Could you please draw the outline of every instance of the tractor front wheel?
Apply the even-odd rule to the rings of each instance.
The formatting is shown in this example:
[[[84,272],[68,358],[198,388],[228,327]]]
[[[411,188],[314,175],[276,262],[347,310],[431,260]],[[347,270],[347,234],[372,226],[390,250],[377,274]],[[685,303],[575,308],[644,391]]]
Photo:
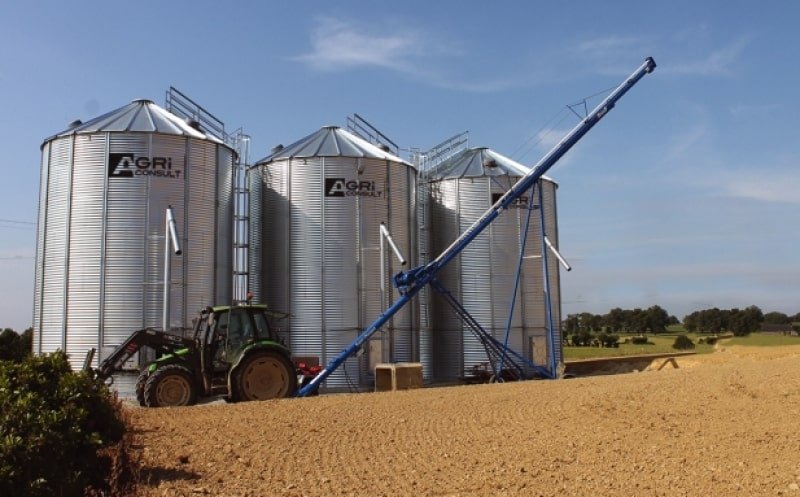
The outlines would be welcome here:
[[[293,396],[297,388],[297,380],[294,367],[290,360],[278,351],[264,350],[252,352],[248,355],[235,373],[233,389],[236,393],[236,400],[243,401],[263,400]]]
[[[144,391],[144,402],[147,407],[163,407],[186,406],[195,404],[197,399],[197,389],[189,369],[181,365],[173,364],[160,367],[150,375],[145,384]]]
[[[149,377],[149,371],[147,367],[144,367],[140,372],[135,385],[135,390],[136,398],[140,406],[145,407],[144,393],[145,385]]]

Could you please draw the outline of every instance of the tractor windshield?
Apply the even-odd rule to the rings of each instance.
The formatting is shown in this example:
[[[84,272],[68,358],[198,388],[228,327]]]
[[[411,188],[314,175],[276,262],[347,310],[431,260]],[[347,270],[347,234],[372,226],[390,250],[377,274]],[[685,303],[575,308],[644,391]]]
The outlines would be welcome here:
[[[274,339],[271,332],[266,316],[261,312],[254,312],[253,315],[254,323],[257,331],[257,335],[258,339]]]
[[[217,332],[224,341],[225,356],[228,362],[233,362],[244,347],[246,345],[254,340],[253,330],[253,324],[250,318],[250,314],[245,309],[233,308],[229,312],[221,313],[217,320]]]

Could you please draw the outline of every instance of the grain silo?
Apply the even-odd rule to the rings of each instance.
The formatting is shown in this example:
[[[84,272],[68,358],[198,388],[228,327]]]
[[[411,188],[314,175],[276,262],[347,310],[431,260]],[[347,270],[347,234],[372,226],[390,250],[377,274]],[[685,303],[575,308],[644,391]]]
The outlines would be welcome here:
[[[272,309],[291,313],[285,327],[293,355],[318,357],[324,365],[343,349],[397,297],[397,290],[391,285],[391,276],[403,268],[389,250],[381,267],[380,253],[380,224],[384,223],[411,266],[415,263],[414,203],[416,171],[410,164],[353,134],[338,127],[328,126],[284,148],[277,147],[271,155],[257,162],[250,170],[251,200],[251,288],[257,301],[266,302]],[[328,391],[353,387],[372,386],[372,369],[376,363],[410,361],[418,357],[417,314],[413,306],[407,306],[379,333],[369,342],[364,354],[347,362],[325,381]],[[385,290],[379,285],[382,270],[386,281]]]
[[[509,339],[509,346],[538,365],[545,366],[551,363],[550,348],[546,323],[540,210],[538,189],[542,187],[546,236],[557,247],[557,233],[555,193],[557,184],[544,176],[529,194],[521,198],[499,217],[438,275],[438,279],[482,326],[489,333],[500,341],[504,341],[517,270],[522,236],[528,214],[528,195],[534,194],[534,209],[524,255],[521,277]],[[445,249],[486,211],[527,172],[528,168],[486,148],[469,148],[425,171],[424,180],[428,195],[430,250],[434,257]],[[436,292],[431,291],[429,328],[432,336],[432,357],[435,380],[450,381],[470,373],[473,367],[487,362],[486,352],[480,341]],[[561,362],[560,319],[560,291],[557,259],[547,255],[555,339],[552,343],[556,365]]]
[[[61,349],[69,353],[74,366],[80,365],[88,349],[97,348],[96,361],[101,361],[133,331],[146,327],[162,327],[165,208],[172,205],[184,254],[172,260],[169,328],[190,327],[197,310],[207,305],[231,301],[232,206],[233,149],[148,100],[136,101],[85,123],[75,122],[69,129],[43,141],[42,154],[34,298],[34,353],[45,353]]]

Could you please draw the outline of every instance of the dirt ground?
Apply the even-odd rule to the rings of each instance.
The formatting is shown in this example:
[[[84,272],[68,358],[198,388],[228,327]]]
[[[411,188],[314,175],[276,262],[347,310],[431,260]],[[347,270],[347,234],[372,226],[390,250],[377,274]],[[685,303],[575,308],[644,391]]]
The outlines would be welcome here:
[[[336,395],[230,405],[216,404],[170,409],[131,408],[148,482],[139,486],[141,496],[551,496],[753,496],[800,495],[800,346],[775,348],[722,347],[714,354],[681,358],[659,370],[619,375],[560,380],[441,388],[371,394]]]

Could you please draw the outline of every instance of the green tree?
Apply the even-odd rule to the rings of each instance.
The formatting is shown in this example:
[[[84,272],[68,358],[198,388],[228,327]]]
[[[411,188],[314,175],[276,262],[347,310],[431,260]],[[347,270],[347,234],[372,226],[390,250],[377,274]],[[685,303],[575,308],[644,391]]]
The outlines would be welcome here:
[[[649,328],[649,324],[647,316],[645,312],[640,308],[635,308],[630,314],[628,327],[629,331],[642,332],[646,332]]]
[[[693,332],[697,331],[698,327],[697,320],[697,313],[692,313],[684,317],[683,322],[684,328],[689,332]]]
[[[609,332],[618,332],[624,330],[625,318],[625,313],[621,308],[617,307],[612,309],[604,316],[603,321]]]
[[[770,312],[763,315],[763,322],[766,324],[789,324],[792,322],[789,316],[783,313],[779,312]]]
[[[569,335],[574,334],[578,332],[580,328],[580,323],[577,315],[572,314],[567,316],[567,318],[563,323],[563,327],[564,333]]]
[[[759,329],[764,320],[764,316],[761,310],[756,306],[750,306],[743,310],[735,313],[731,310],[731,321],[730,330],[737,336],[744,336]]]
[[[17,334],[13,329],[5,328],[0,333],[0,361],[10,361],[19,362],[31,354],[32,344],[32,328],[27,329],[22,335]]]
[[[670,317],[666,310],[657,305],[654,305],[647,309],[646,314],[647,326],[650,331],[654,333],[662,333],[666,331],[666,327],[670,321]]]

